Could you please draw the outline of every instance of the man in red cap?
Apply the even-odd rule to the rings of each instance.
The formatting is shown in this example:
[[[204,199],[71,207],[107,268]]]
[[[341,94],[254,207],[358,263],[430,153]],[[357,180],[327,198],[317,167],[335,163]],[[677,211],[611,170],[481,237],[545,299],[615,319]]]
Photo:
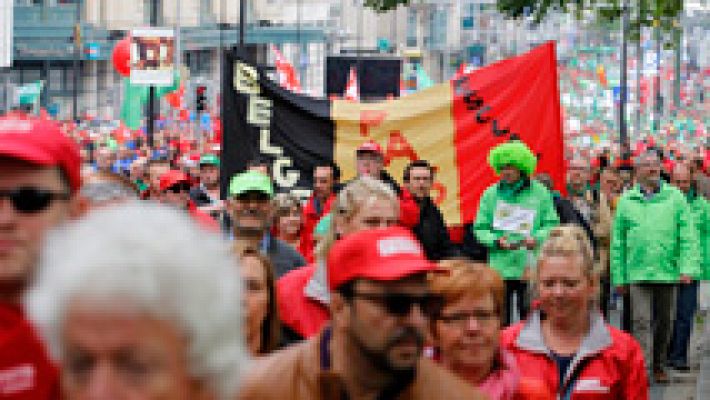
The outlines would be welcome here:
[[[369,176],[381,180],[392,188],[398,196],[400,200],[400,223],[409,228],[414,228],[419,222],[420,210],[412,195],[407,189],[400,187],[394,179],[384,168],[384,154],[380,145],[374,141],[370,140],[363,143],[356,149],[356,168],[357,176]]]
[[[434,271],[437,267],[427,260],[416,238],[406,229],[398,227],[359,231],[344,238],[335,244],[328,256],[328,283],[331,299],[330,308],[331,324],[315,337],[270,356],[257,363],[242,388],[241,399],[294,399],[299,400],[324,399],[445,399],[450,400],[483,398],[473,388],[422,356],[422,352],[429,318],[437,314],[441,305],[441,299],[431,294],[427,282],[427,273]]]
[[[189,194],[191,186],[189,176],[180,170],[171,169],[160,176],[159,180],[160,200],[163,203],[169,204],[177,208],[187,210],[196,222],[198,222],[202,227],[212,231],[219,231],[219,224],[210,215],[198,209],[195,204],[191,201]]]
[[[70,218],[78,216],[81,211],[77,194],[80,186],[80,157],[78,147],[60,131],[59,126],[52,122],[35,119],[6,117],[0,120],[0,378],[0,396],[4,399],[56,399],[57,374],[34,330],[26,320],[21,303],[26,290],[33,277],[40,250],[47,232]]]

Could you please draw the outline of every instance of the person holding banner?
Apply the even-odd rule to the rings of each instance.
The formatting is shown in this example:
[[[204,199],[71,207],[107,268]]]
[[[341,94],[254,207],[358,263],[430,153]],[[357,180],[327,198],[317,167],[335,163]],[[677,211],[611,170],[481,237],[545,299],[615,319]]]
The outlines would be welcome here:
[[[361,144],[356,151],[356,169],[358,177],[369,176],[379,180],[388,185],[398,195],[400,206],[400,223],[404,226],[411,229],[415,227],[419,222],[420,210],[411,193],[405,188],[400,187],[384,168],[384,153],[381,146],[374,141],[370,140]]]
[[[488,158],[489,164],[500,177],[500,181],[489,187],[482,195],[473,229],[478,240],[489,249],[488,256],[488,264],[499,272],[505,281],[506,297],[505,325],[512,323],[512,305],[513,294],[517,295],[517,304],[521,319],[525,318],[527,311],[527,281],[531,267],[534,263],[535,252],[545,240],[550,229],[559,224],[559,219],[554,206],[551,194],[542,184],[530,178],[535,170],[537,159],[528,146],[517,139],[499,145],[492,149]]]

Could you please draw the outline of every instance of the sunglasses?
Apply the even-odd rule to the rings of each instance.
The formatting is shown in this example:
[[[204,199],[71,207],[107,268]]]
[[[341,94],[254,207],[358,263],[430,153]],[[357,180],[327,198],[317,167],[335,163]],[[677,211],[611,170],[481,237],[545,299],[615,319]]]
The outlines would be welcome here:
[[[431,294],[427,294],[419,296],[397,293],[388,293],[378,294],[353,292],[352,296],[375,302],[386,310],[389,314],[397,316],[406,316],[410,314],[412,307],[416,304],[425,316],[430,317],[435,317],[439,315],[444,303],[443,297]]]
[[[54,200],[69,200],[70,194],[30,187],[20,187],[20,188],[9,190],[0,190],[0,199],[4,198],[8,198],[16,211],[22,213],[30,214],[40,212],[49,207]]]
[[[190,191],[190,185],[186,183],[178,183],[167,188],[166,190],[176,194],[178,193]]]

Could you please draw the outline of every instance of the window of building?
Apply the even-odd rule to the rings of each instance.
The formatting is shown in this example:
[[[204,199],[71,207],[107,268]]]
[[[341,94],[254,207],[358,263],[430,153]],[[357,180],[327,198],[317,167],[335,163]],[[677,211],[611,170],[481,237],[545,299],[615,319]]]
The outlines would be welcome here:
[[[63,85],[62,69],[54,68],[49,70],[49,75],[47,79],[47,88],[50,90],[61,90]]]
[[[408,47],[417,47],[417,15],[416,10],[409,9],[407,14],[406,41]]]

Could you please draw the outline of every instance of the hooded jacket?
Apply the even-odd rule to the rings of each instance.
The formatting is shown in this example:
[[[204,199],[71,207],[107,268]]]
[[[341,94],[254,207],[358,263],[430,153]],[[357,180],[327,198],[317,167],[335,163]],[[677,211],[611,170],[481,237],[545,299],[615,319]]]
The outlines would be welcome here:
[[[706,280],[710,280],[710,204],[703,196],[693,193],[688,196],[688,199],[692,215],[692,219],[695,225],[698,235],[700,251],[700,256],[702,272],[699,279]]]
[[[276,282],[277,303],[279,316],[283,325],[303,338],[309,338],[320,332],[330,319],[328,304],[329,296],[325,275],[326,271],[324,262],[319,262],[290,271]]]
[[[314,231],[321,218],[329,213],[332,204],[335,199],[335,195],[333,193],[325,203],[320,205],[320,211],[316,205],[316,200],[315,195],[312,195],[307,201],[302,211],[302,215],[303,225],[301,231],[300,250],[307,262],[311,263],[315,261],[314,254],[315,243],[314,236]]]
[[[504,279],[521,279],[524,270],[529,261],[529,251],[523,248],[514,250],[502,250],[497,245],[497,241],[506,234],[510,242],[521,242],[527,236],[523,233],[507,230],[496,221],[504,207],[515,208],[533,215],[532,225],[527,227],[529,236],[535,239],[538,250],[546,239],[551,229],[559,224],[559,218],[555,209],[551,194],[543,185],[536,181],[525,178],[520,186],[510,194],[502,190],[500,181],[486,189],[480,200],[477,216],[473,227],[473,231],[479,242],[489,249],[488,253],[489,265],[498,271]]]
[[[610,400],[649,400],[648,381],[642,351],[635,339],[628,334],[606,324],[599,313],[593,311],[590,316],[590,329],[573,359],[562,383],[556,362],[552,358],[550,350],[545,343],[542,332],[541,311],[535,310],[527,320],[516,324],[503,331],[501,335],[501,347],[514,355],[523,377],[544,381],[548,388],[553,388],[557,393],[557,398],[561,400],[580,400],[587,399]]]
[[[618,202],[612,229],[612,238],[610,252],[610,264],[612,283],[616,286],[639,282],[662,283],[678,283],[681,274],[699,279],[701,273],[697,232],[693,223],[691,211],[685,196],[676,188],[662,182],[658,193],[647,199],[637,185],[623,194]]]
[[[310,339],[275,353],[254,363],[240,390],[239,400],[356,400],[344,395],[345,388],[341,377],[323,365],[330,363],[330,359],[323,345],[327,330]],[[411,381],[391,393],[383,393],[378,399],[397,400],[431,400],[435,399],[458,400],[476,400],[486,398],[470,385],[439,366],[433,361],[422,357],[418,363],[416,372]]]

